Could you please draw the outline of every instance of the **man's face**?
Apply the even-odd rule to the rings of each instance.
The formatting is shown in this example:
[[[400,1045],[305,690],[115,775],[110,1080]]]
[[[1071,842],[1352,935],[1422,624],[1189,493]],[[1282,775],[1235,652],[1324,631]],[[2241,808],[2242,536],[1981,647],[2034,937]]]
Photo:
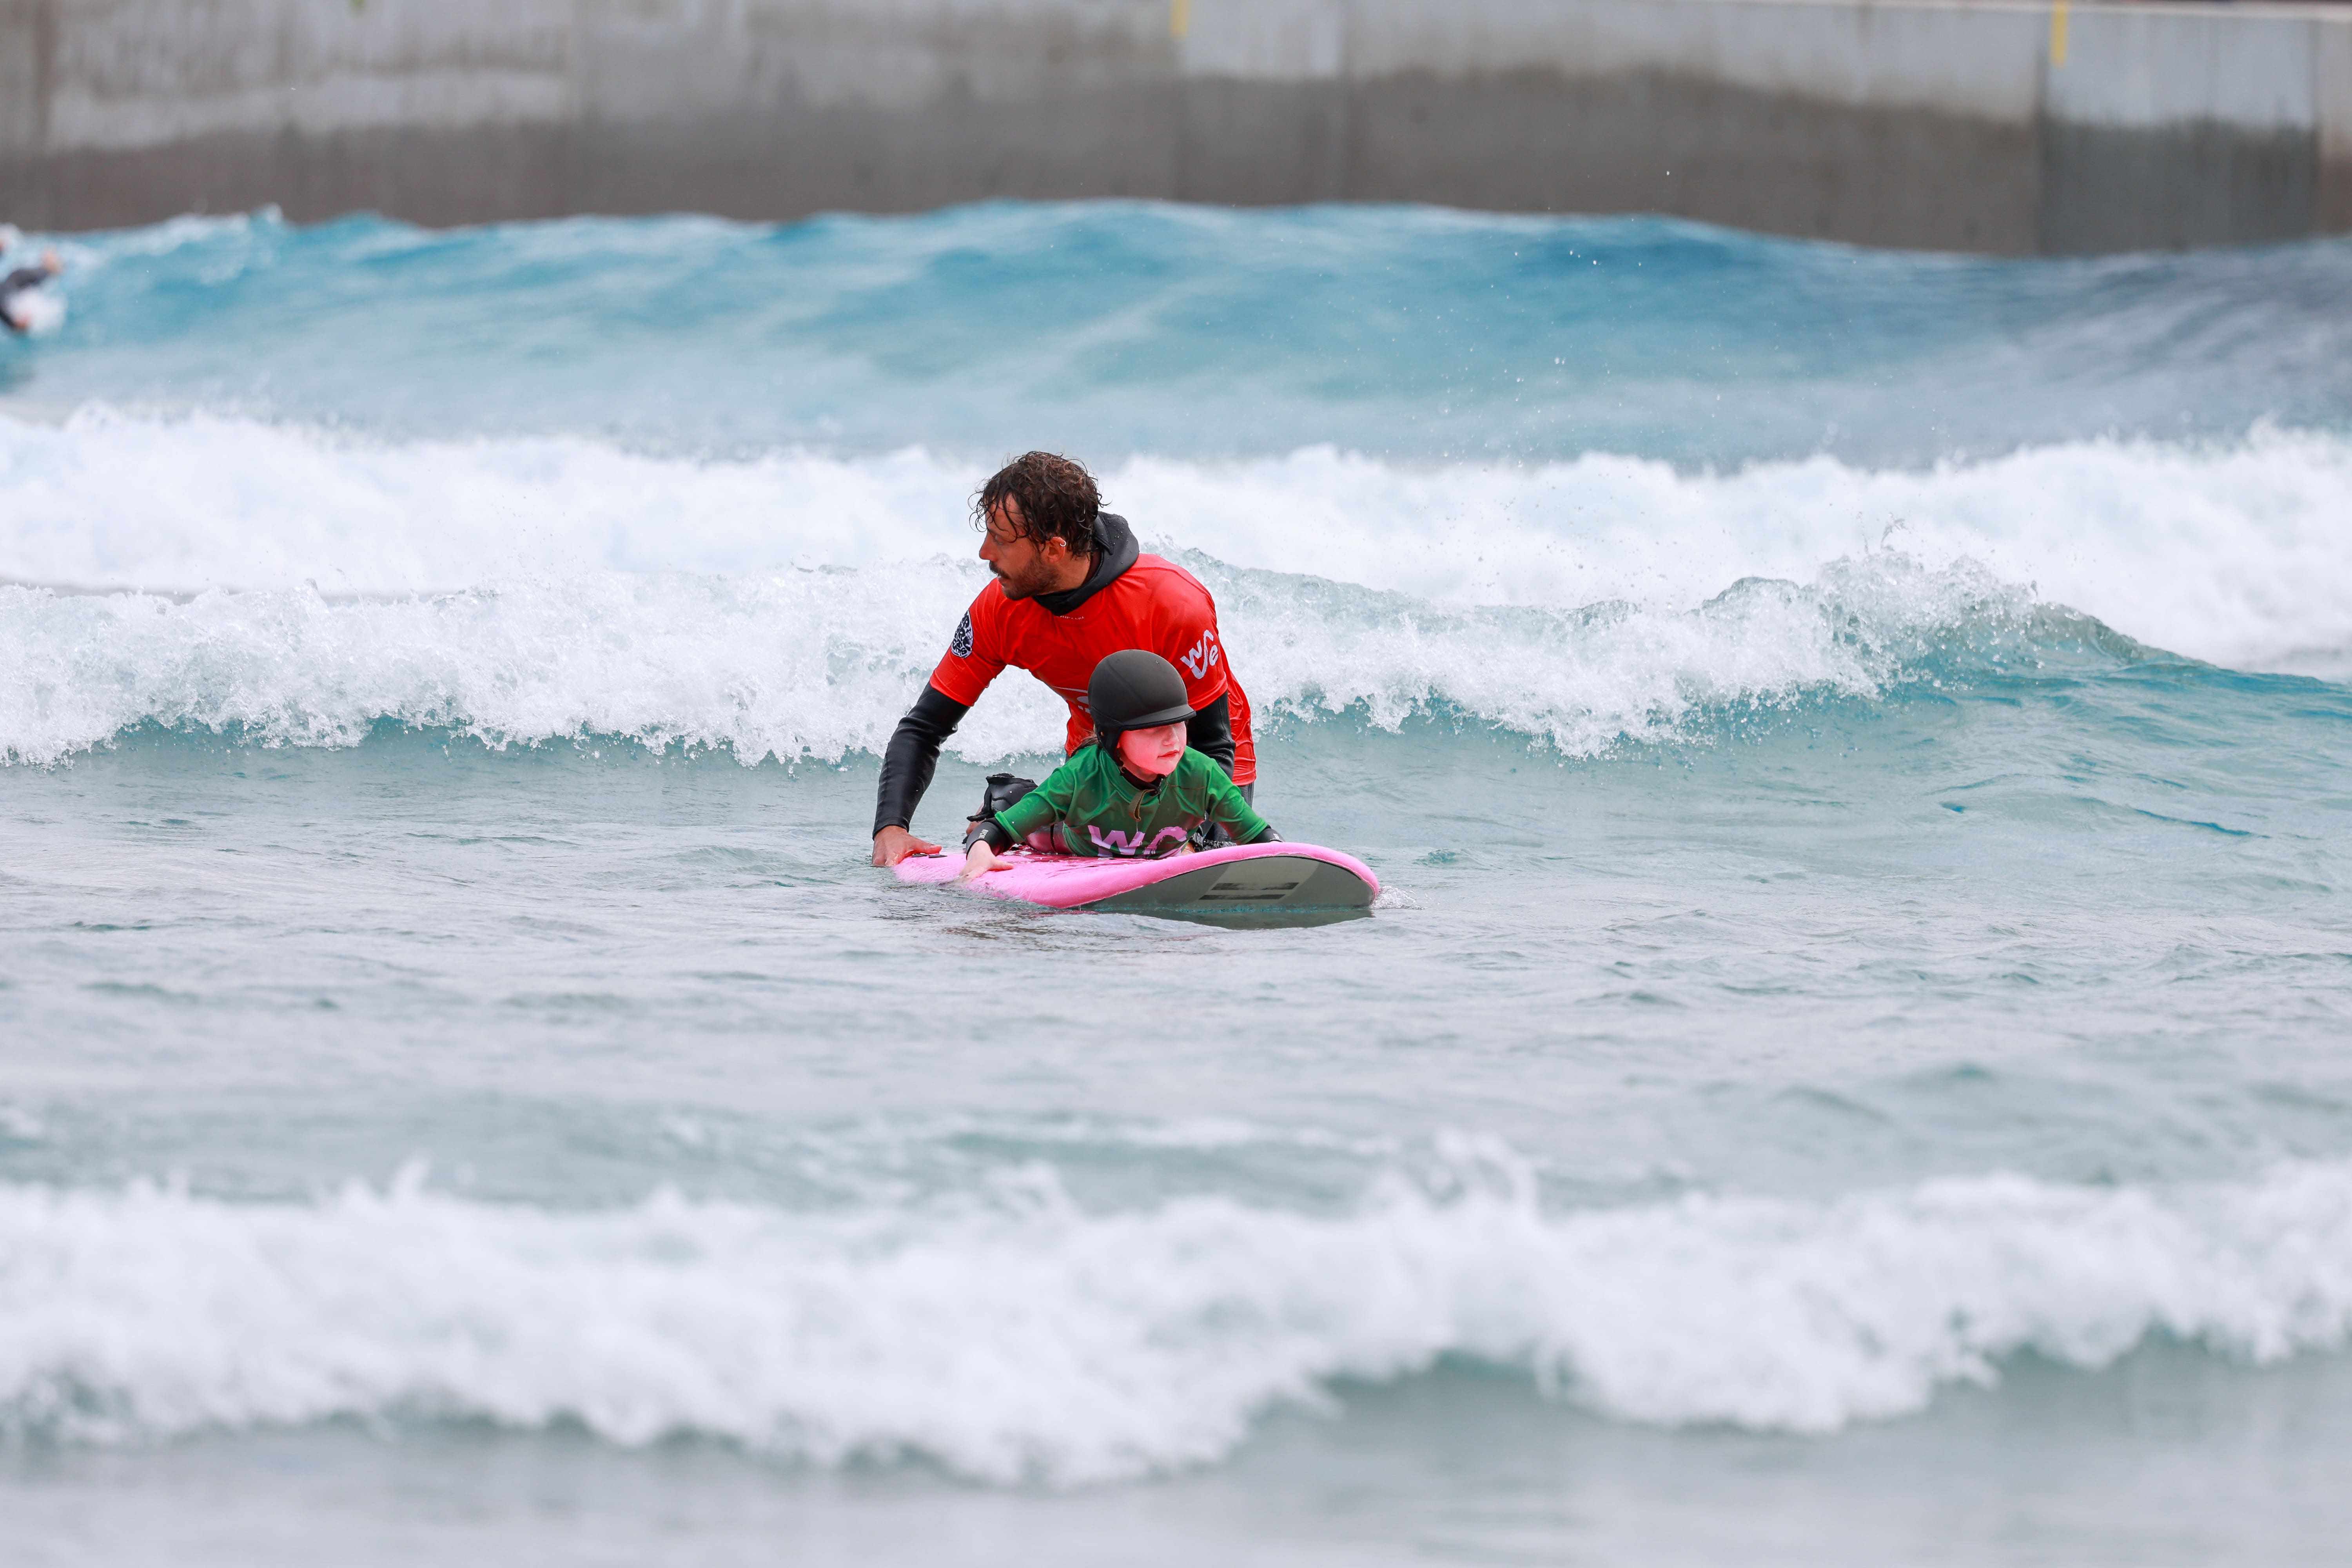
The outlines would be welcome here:
[[[1017,501],[1009,497],[989,514],[979,555],[996,577],[1006,598],[1016,601],[1057,589],[1069,558],[1069,551],[1061,538],[1050,537],[1043,547],[1017,531],[1021,515]]]

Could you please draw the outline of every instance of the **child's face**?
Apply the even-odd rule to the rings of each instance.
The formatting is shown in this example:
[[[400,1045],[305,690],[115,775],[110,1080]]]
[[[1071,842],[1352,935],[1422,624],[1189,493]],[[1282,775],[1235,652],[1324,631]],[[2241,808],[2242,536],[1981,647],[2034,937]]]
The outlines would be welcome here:
[[[1186,746],[1186,727],[1181,721],[1146,729],[1126,731],[1118,739],[1119,757],[1130,772],[1141,777],[1160,778],[1171,773],[1181,760]]]

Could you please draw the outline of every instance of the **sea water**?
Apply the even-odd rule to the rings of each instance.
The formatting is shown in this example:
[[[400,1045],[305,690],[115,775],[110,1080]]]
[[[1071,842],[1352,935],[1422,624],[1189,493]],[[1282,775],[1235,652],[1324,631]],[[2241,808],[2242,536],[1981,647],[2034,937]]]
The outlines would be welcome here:
[[[2339,1476],[2352,1408],[2352,246],[2038,262],[1863,252],[1645,219],[999,205],[763,227],[679,217],[426,231],[367,218],[298,229],[266,213],[64,239],[70,316],[0,360],[0,1539],[8,1563],[2333,1563],[2352,1521]],[[1031,446],[1083,458],[1142,538],[1207,583],[1260,726],[1260,806],[1285,834],[1361,855],[1386,887],[1371,919],[1289,931],[1031,911],[896,881],[866,863],[878,750],[986,579],[966,509],[992,466]],[[951,841],[990,767],[1049,768],[1059,704],[1014,671],[972,711],[915,824]]]

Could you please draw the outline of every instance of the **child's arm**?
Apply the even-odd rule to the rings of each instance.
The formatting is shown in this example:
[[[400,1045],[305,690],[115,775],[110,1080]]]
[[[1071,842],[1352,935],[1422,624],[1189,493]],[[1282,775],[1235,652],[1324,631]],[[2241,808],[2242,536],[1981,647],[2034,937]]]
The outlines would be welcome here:
[[[980,838],[972,843],[967,854],[965,867],[957,879],[959,882],[969,882],[990,871],[1001,868],[1006,865],[985,838]]]
[[[1020,845],[1032,834],[1060,818],[1071,800],[1076,770],[1066,762],[1023,799],[979,824],[968,842],[977,845],[984,842],[1000,850]],[[966,875],[978,875],[968,868]]]
[[[1013,805],[996,814],[995,821],[1008,836],[1010,844],[1021,844],[1031,834],[1056,820],[1066,804],[1068,792],[1057,771],[1045,784]]]
[[[1223,771],[1212,765],[1208,784],[1209,818],[1223,826],[1236,845],[1279,841],[1280,836],[1258,815]]]

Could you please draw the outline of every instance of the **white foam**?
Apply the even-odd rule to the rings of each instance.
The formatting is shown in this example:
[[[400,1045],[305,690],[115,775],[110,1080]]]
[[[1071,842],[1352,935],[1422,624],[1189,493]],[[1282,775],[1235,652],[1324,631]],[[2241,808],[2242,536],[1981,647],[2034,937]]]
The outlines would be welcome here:
[[[2161,1333],[2258,1363],[2343,1346],[2352,1321],[2352,1167],[2320,1164],[2244,1185],[2167,1192],[2060,1187],[2007,1176],[1948,1181],[1822,1205],[1718,1197],[1609,1212],[1546,1213],[1509,1171],[1444,1200],[1402,1183],[1379,1188],[1355,1214],[1324,1217],[1195,1196],[1130,1213],[1085,1214],[1042,1172],[984,1204],[830,1216],[660,1196],[628,1209],[569,1214],[465,1202],[404,1182],[384,1194],[355,1187],[311,1205],[231,1204],[142,1185],[121,1193],[0,1186],[0,1420],[69,1440],[106,1440],[404,1414],[480,1419],[527,1429],[569,1419],[619,1445],[696,1433],[818,1461],[918,1452],[982,1479],[1100,1480],[1219,1459],[1274,1405],[1324,1404],[1331,1380],[1409,1376],[1449,1354],[1523,1370],[1548,1388],[1618,1418],[1818,1433],[1921,1410],[1949,1383],[1995,1384],[2000,1358],[2027,1351],[2091,1369]]]
[[[0,418],[0,500],[12,523],[0,546],[0,580],[191,593],[216,587],[267,589],[314,584],[329,595],[446,593],[510,576],[557,571],[746,573],[796,566],[852,565],[974,549],[977,538],[961,520],[972,476],[915,453],[856,463],[790,456],[706,462],[645,457],[576,437],[391,444],[208,415],[158,421],[91,406],[56,426]]]
[[[1409,467],[1319,448],[1258,462],[1211,464],[1138,458],[1105,474],[1106,493],[1155,544],[1197,549],[1236,566],[1311,574],[1444,603],[1572,606],[1621,599],[1659,611],[1688,610],[1745,576],[1808,580],[1820,565],[1891,541],[1932,569],[1967,560],[2147,643],[2242,667],[2352,646],[2352,442],[2326,435],[2262,430],[2213,448],[2116,440],[2063,444],[1924,470],[1867,471],[1825,457],[1693,476],[1654,461],[1601,455],[1534,467]],[[972,549],[963,510],[983,470],[913,451],[859,460],[795,453],[726,461],[642,456],[577,437],[394,444],[209,415],[156,420],[91,406],[57,426],[0,417],[0,579],[174,591],[318,585],[330,595],[446,592],[516,576],[586,570],[746,574],[794,566],[864,566]]]
[[[2352,649],[2352,445],[2336,437],[2256,429],[2244,442],[2208,448],[2109,440],[2062,444],[1920,470],[1865,470],[1826,457],[1690,476],[1664,462],[1598,454],[1560,465],[1410,469],[1324,449],[1253,464],[1206,466],[1139,458],[1111,478],[1111,488],[1148,525],[1234,563],[1333,576],[1451,602],[1571,605],[1621,598],[1659,610],[1690,609],[1742,577],[1808,580],[1821,563],[1892,544],[1933,569],[1968,562],[2151,645],[2238,668],[2266,668],[2302,651]]]
[[[146,595],[64,595],[0,586],[0,661],[18,675],[0,689],[0,758],[52,763],[142,722],[240,732],[270,744],[353,745],[380,720],[461,730],[499,746],[587,734],[636,738],[650,745],[730,746],[745,763],[877,751],[937,659],[963,606],[984,579],[980,570],[939,563],[885,574],[803,571],[761,578],[707,578],[599,573],[428,598],[331,603],[310,589],[247,594],[209,593],[184,604]],[[958,744],[982,756],[1056,746],[1064,710],[1039,684],[1021,676],[975,714]]]
[[[185,604],[142,594],[75,595],[0,586],[0,659],[17,678],[0,688],[0,759],[49,764],[142,723],[237,733],[266,743],[352,745],[379,721],[457,730],[500,746],[594,734],[663,745],[727,747],[745,764],[877,752],[935,664],[963,607],[988,580],[977,563],[940,560],[899,566],[725,578],[599,572],[432,597],[331,603],[310,589],[205,594]],[[1781,701],[1806,690],[1869,691],[1938,633],[2020,613],[2011,595],[1966,566],[1932,574],[1898,556],[1833,565],[1817,584],[1749,584],[1693,612],[1447,609],[1399,596],[1199,563],[1223,602],[1226,644],[1260,711],[1310,716],[1359,705],[1391,728],[1437,702],[1588,755],[1620,741],[1672,739],[1694,708]],[[1057,750],[1066,710],[1036,680],[1014,672],[981,703],[950,744],[975,762]]]
[[[289,743],[351,743],[378,720],[456,727],[500,744],[593,733],[730,747],[746,763],[877,750],[931,667],[982,576],[963,510],[980,472],[910,452],[862,461],[800,455],[713,462],[648,457],[576,438],[387,445],[209,416],[161,421],[90,409],[58,427],[0,419],[0,578],[207,592],[185,604],[125,593],[78,596],[0,587],[0,655],[26,678],[0,689],[0,759],[52,763],[142,722],[222,728]],[[2352,648],[2352,446],[2323,436],[2262,433],[2221,451],[2095,443],[1915,473],[1861,473],[1826,458],[1694,478],[1654,463],[1600,457],[1538,470],[1404,469],[1326,451],[1222,468],[1139,458],[1107,477],[1110,497],[1212,584],[1236,668],[1262,710],[1305,715],[1360,704],[1384,725],[1438,703],[1588,754],[1619,740],[1671,737],[1700,709],[1879,689],[1909,655],[2023,623],[2038,600],[2075,605],[2147,642],[2239,663],[2305,662]],[[1061,710],[1025,677],[1013,676],[974,713],[956,744],[975,761],[1055,748]]]

